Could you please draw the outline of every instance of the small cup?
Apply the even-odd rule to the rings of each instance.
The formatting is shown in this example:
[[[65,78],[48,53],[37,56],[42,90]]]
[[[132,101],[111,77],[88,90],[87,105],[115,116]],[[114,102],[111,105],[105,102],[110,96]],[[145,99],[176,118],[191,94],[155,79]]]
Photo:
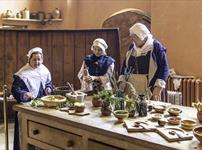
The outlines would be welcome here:
[[[166,126],[164,125],[168,122],[164,119],[159,119],[158,122],[159,126]]]

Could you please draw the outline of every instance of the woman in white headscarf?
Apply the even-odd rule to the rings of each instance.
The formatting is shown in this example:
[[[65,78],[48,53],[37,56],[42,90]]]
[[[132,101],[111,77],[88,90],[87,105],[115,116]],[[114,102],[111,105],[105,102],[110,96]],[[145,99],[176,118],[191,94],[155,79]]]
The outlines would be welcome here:
[[[146,91],[147,93],[149,88],[152,93],[152,96],[154,100],[160,100],[161,98],[161,91],[165,88],[166,84],[166,81],[168,77],[168,64],[166,54],[166,49],[158,40],[154,39],[152,35],[148,29],[144,24],[140,23],[136,23],[129,29],[130,35],[133,41],[130,46],[128,52],[127,52],[125,60],[121,69],[121,75],[119,79],[122,80],[127,80],[133,84],[135,88],[139,95],[145,95]],[[126,75],[130,74],[130,76]]]
[[[21,68],[18,72],[14,74],[14,80],[12,88],[12,93],[15,98],[18,102],[26,102],[31,100],[32,99],[38,98],[51,93],[52,89],[51,76],[49,70],[42,64],[43,62],[43,58],[42,49],[38,47],[35,47],[29,51],[27,55],[28,57],[28,63]]]
[[[81,85],[81,90],[86,91],[92,91],[93,89],[92,83],[93,81],[97,81],[101,83],[102,87],[107,90],[111,90],[112,89],[109,78],[110,77],[112,76],[114,69],[114,64],[115,60],[111,57],[106,55],[106,50],[108,47],[108,46],[104,39],[100,38],[98,38],[94,40],[92,45],[91,48],[93,54],[86,56],[83,62],[80,70],[78,74],[78,78],[80,79]]]
[[[27,57],[28,55],[28,63],[21,68],[18,72],[14,74],[14,81],[12,87],[12,93],[17,102],[28,102],[32,100],[32,99],[39,98],[48,94],[51,94],[52,90],[51,76],[49,70],[42,64],[43,62],[43,56],[42,49],[38,47],[36,47],[28,51]],[[15,121],[14,144],[14,150],[20,150],[19,143],[19,136],[18,121],[18,117],[16,112]]]

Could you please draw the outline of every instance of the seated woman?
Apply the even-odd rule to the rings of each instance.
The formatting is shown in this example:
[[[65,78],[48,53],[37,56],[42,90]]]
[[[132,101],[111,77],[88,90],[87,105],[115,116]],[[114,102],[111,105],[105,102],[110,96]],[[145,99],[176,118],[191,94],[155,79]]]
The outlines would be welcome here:
[[[96,90],[94,89],[93,88],[93,83],[100,83],[102,87],[106,90],[112,90],[111,84],[109,79],[112,75],[114,70],[114,64],[115,60],[111,57],[106,55],[106,50],[108,47],[108,46],[104,40],[100,38],[98,38],[94,40],[93,43],[91,47],[93,54],[86,56],[84,60],[80,70],[78,74],[78,78],[80,79],[81,85],[81,90],[86,91],[86,92]]]
[[[28,63],[21,68],[18,72],[14,74],[14,80],[11,91],[13,95],[17,102],[28,102],[32,100],[32,99],[39,98],[48,94],[51,94],[52,90],[52,86],[51,77],[49,70],[42,64],[43,62],[43,56],[42,49],[38,47],[35,47],[29,51],[27,55],[28,57]],[[14,150],[19,150],[19,140],[18,119],[17,114],[16,112],[15,120],[15,124],[14,143]]]

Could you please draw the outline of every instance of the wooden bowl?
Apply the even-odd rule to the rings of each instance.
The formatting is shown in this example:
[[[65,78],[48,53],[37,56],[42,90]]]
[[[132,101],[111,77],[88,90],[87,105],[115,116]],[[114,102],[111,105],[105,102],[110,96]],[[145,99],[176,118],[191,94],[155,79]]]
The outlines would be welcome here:
[[[196,138],[202,143],[202,126],[197,126],[199,127],[195,127],[193,130],[193,133]]]
[[[195,120],[187,119],[185,119],[181,121],[181,126],[182,128],[187,130],[191,130],[197,125]]]
[[[129,115],[129,112],[125,110],[117,110],[113,112],[114,116],[119,120],[117,121],[122,123],[126,117],[127,119]]]
[[[48,95],[41,98],[41,99],[43,102],[45,106],[50,107],[56,107],[62,103],[66,102],[66,97],[59,95]]]
[[[170,116],[178,116],[182,111],[182,110],[178,108],[173,107],[168,109],[168,114],[169,112]]]

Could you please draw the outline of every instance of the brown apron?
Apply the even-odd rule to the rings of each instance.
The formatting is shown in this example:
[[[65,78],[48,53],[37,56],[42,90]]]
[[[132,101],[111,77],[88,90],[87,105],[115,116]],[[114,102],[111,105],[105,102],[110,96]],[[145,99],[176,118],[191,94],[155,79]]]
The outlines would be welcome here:
[[[140,95],[145,95],[146,93],[147,88],[148,90],[148,79],[146,74],[130,74],[128,81],[128,82],[132,83],[132,84],[137,92],[139,96]]]

